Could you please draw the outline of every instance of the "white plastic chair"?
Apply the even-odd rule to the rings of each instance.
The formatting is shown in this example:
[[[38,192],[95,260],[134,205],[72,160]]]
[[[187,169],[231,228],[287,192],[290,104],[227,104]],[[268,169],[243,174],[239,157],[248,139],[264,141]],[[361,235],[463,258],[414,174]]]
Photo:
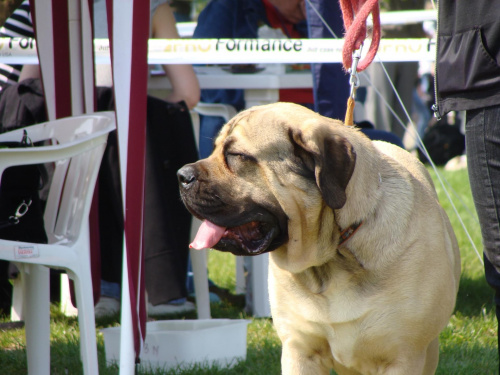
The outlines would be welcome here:
[[[236,110],[233,106],[225,104],[215,103],[209,103],[199,102],[194,109],[196,113],[207,116],[211,116],[222,117],[226,122],[228,121],[237,114]],[[198,137],[199,135],[199,126],[198,128]]]
[[[44,217],[48,240],[48,244],[9,241],[0,239],[0,259],[15,262],[21,272],[21,279],[25,325],[28,368],[30,374],[50,374],[50,323],[49,268],[65,269],[70,278],[74,281],[80,332],[80,350],[84,373],[90,375],[98,374],[98,368],[94,308],[90,262],[89,239],[89,212],[98,172],[109,132],[115,129],[115,113],[102,113],[67,118],[35,125],[9,132],[0,135],[0,142],[13,141],[20,142],[24,129],[32,142],[50,139],[50,146],[0,149],[0,173],[12,166],[47,163],[52,163],[55,167],[50,184]],[[21,252],[21,248],[28,251]]]
[[[190,253],[195,291],[198,319],[209,319],[211,316],[207,266],[207,258],[206,249],[200,250],[195,250],[191,249]],[[195,108],[191,112],[191,117],[194,135],[197,147],[199,145],[200,129],[200,120],[199,115],[215,116],[224,118],[226,122],[237,113],[236,109],[230,105],[199,102]],[[200,220],[193,217],[191,229],[191,240],[193,240],[201,224]],[[243,262],[241,266],[243,271]]]
[[[191,250],[191,257],[193,269],[193,273],[199,317],[201,312],[204,318],[208,318],[210,314],[208,287],[207,280],[207,271],[206,250]],[[199,144],[199,132],[200,124],[199,115],[215,116],[222,117],[226,123],[237,114],[236,109],[230,105],[215,103],[206,103],[200,102],[191,113],[191,117],[197,145]],[[239,294],[245,293],[244,261],[244,257],[236,257],[236,293]],[[198,219],[194,218],[191,230],[193,240],[201,223]],[[266,275],[267,267],[262,272],[264,275],[264,280],[263,286],[267,292],[267,285],[265,282],[268,279]],[[253,290],[262,290],[260,284],[252,287]],[[261,306],[260,302],[254,303],[251,306]],[[255,293],[252,295],[256,297],[262,295],[262,293]],[[206,307],[208,304],[208,316],[206,316]],[[266,302],[267,293],[262,297]],[[255,268],[263,268],[255,264]],[[263,316],[270,316],[263,312]]]

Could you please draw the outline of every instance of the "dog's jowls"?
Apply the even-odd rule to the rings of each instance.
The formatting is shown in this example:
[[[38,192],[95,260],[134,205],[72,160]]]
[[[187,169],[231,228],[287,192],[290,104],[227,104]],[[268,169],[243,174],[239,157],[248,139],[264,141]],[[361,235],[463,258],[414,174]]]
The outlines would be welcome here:
[[[270,253],[269,287],[273,320],[283,346],[282,373],[312,375],[329,374],[332,367],[339,374],[434,374],[438,361],[438,337],[453,311],[460,277],[460,258],[456,239],[446,214],[440,206],[430,177],[421,163],[404,150],[388,143],[371,141],[355,128],[321,116],[298,105],[279,103],[249,109],[239,114],[226,124],[217,138],[213,154],[208,158],[183,167],[178,173],[182,199],[192,214],[205,220],[193,246],[198,248],[209,247],[239,255]],[[353,235],[340,236],[345,230]]]

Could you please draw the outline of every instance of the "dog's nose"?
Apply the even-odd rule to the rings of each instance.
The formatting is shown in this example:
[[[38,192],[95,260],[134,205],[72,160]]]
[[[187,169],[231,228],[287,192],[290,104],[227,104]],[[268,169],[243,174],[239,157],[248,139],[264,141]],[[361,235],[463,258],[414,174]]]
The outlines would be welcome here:
[[[177,174],[178,180],[180,184],[183,188],[188,188],[192,183],[196,181],[196,172],[195,168],[191,165],[187,165],[178,170]]]

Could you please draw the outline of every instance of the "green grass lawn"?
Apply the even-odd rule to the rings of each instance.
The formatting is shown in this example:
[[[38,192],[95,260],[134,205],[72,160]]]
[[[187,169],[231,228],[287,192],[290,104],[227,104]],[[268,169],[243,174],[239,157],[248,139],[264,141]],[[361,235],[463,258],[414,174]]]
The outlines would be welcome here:
[[[497,328],[493,303],[493,293],[484,280],[482,265],[440,184],[435,182],[442,203],[449,215],[459,241],[462,258],[462,275],[459,294],[455,312],[446,329],[441,333],[440,362],[437,374],[462,375],[486,375],[498,373]],[[280,374],[280,364],[281,344],[275,333],[270,319],[255,319],[244,314],[240,306],[225,301],[220,304],[212,304],[212,317],[217,318],[240,318],[251,319],[248,329],[248,349],[246,362],[238,364],[230,370],[202,365],[183,370],[175,369],[168,371],[153,371],[140,370],[139,374],[183,374],[204,375],[229,374],[267,375]],[[52,374],[81,374],[82,370],[79,361],[79,337],[76,318],[64,317],[53,305],[51,328],[52,332],[51,351]],[[475,216],[466,170],[454,172],[439,172],[450,183],[447,188],[473,241],[482,254],[479,225]],[[0,373],[14,375],[27,373],[24,332],[22,328],[0,330]],[[211,251],[209,255],[209,271],[211,279],[221,287],[234,291],[235,285],[235,261],[232,255]],[[100,370],[101,374],[118,374],[118,368],[114,366],[107,367],[105,363],[103,338],[99,332],[98,337]],[[96,322],[98,329],[119,324],[118,316]],[[190,319],[196,318],[195,313],[184,317],[174,317]],[[5,317],[1,322],[9,322]]]

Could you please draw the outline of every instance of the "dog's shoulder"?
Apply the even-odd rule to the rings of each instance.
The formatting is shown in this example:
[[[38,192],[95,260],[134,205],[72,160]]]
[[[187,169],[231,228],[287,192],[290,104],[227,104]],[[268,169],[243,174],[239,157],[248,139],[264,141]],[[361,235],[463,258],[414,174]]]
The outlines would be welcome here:
[[[419,159],[406,150],[400,147],[390,143],[381,141],[374,141],[374,145],[380,152],[393,160],[398,165],[399,165],[418,181],[425,182],[431,190],[435,190],[433,181],[429,173],[425,167],[420,161]]]

